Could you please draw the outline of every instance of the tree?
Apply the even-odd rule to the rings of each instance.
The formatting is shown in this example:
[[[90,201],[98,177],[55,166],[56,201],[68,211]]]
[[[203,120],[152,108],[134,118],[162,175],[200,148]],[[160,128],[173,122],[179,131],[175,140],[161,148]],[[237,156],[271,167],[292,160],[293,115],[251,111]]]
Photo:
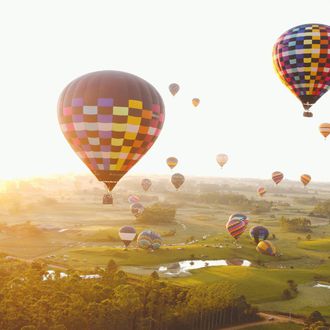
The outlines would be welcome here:
[[[291,299],[293,298],[291,294],[291,291],[288,289],[284,289],[282,293],[282,299],[287,300]]]

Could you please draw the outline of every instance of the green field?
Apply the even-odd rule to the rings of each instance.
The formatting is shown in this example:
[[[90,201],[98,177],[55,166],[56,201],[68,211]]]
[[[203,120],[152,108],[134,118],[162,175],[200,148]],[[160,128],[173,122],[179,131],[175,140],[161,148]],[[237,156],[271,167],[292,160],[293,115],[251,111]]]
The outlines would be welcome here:
[[[254,330],[281,330],[285,329],[286,330],[301,330],[302,328],[302,326],[294,323],[277,323],[275,324],[264,324],[256,326],[248,327],[245,329]]]
[[[274,188],[269,182],[264,184],[268,191],[264,200],[273,202],[273,206],[270,211],[254,214],[238,205],[209,204],[192,198],[204,192],[198,190],[199,184],[206,183],[225,185],[225,193],[240,194],[256,201],[261,201],[254,191],[259,181],[212,178],[189,179],[181,191],[175,193],[166,178],[160,177],[153,178],[152,192],[142,193],[138,177],[130,177],[118,186],[113,206],[100,204],[103,192],[97,182],[91,181],[91,176],[78,177],[62,177],[6,185],[0,195],[0,223],[7,223],[8,229],[0,229],[0,251],[12,256],[28,260],[41,258],[49,264],[69,268],[73,267],[83,272],[93,272],[96,267],[104,267],[111,258],[126,271],[130,271],[142,275],[147,275],[160,266],[190,259],[215,260],[241,259],[251,261],[251,267],[230,266],[210,267],[191,271],[191,276],[168,278],[161,278],[183,286],[187,286],[224,281],[234,284],[238,294],[245,295],[249,302],[257,305],[261,310],[293,312],[307,315],[314,310],[320,310],[325,316],[330,317],[330,290],[326,288],[312,288],[317,281],[330,281],[330,227],[328,219],[310,216],[316,201],[330,199],[330,185],[322,184],[311,186],[310,190],[301,188],[298,183],[288,182],[279,187]],[[264,225],[270,230],[272,241],[277,247],[281,255],[277,257],[264,256],[257,253],[255,247],[247,232],[239,239],[238,245],[233,244],[233,240],[225,229],[228,216],[235,212],[242,212],[248,214],[250,219],[249,227],[256,225]],[[147,206],[157,201],[164,201],[174,204],[177,210],[175,222],[162,225],[144,225],[137,222],[130,211],[126,196],[139,193],[142,203]],[[148,228],[155,230],[163,236],[163,246],[159,250],[152,252],[138,249],[134,241],[126,252],[117,234],[119,228],[124,225],[134,225],[138,232]],[[312,224],[311,239],[306,238],[308,233],[298,232],[289,232],[280,227],[279,218],[284,215],[290,217],[308,217]],[[281,296],[289,280],[294,280],[298,285],[298,296],[290,300],[282,300]],[[38,231],[32,233],[20,230],[11,230],[9,227],[26,222],[39,226]],[[196,241],[192,244],[186,244],[187,240],[193,237]],[[167,234],[174,231],[172,236]]]

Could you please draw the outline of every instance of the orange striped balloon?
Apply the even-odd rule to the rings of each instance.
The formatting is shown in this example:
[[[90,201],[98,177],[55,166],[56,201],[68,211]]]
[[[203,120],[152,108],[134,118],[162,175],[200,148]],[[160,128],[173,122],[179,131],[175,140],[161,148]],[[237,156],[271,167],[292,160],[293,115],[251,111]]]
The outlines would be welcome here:
[[[302,176],[301,174],[300,180],[303,184],[305,187],[311,180],[311,176],[307,174],[303,174]]]
[[[275,183],[276,185],[281,182],[284,177],[283,173],[279,171],[276,171],[272,173],[272,179]]]
[[[322,123],[323,124],[320,124],[319,129],[320,133],[324,136],[325,140],[330,133],[330,123]]]
[[[262,197],[266,192],[266,189],[263,187],[259,187],[257,190],[258,194]]]
[[[167,158],[166,162],[168,166],[172,169],[177,165],[178,161],[179,160],[175,157],[170,157],[168,158]]]

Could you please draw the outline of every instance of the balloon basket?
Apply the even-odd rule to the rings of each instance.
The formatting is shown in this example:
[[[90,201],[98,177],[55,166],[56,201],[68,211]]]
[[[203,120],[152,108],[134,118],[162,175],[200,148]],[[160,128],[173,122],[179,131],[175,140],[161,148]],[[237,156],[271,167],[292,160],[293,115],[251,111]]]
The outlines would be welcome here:
[[[313,113],[309,111],[304,111],[303,116],[306,117],[313,117]]]

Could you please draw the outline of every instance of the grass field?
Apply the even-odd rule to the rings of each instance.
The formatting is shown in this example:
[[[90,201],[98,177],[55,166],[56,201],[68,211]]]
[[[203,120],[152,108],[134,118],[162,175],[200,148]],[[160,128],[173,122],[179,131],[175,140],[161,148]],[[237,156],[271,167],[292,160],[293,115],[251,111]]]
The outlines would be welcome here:
[[[153,178],[152,192],[141,193],[139,178],[134,176],[118,186],[113,206],[100,204],[104,190],[89,177],[78,177],[64,177],[8,185],[0,196],[0,221],[12,225],[29,221],[44,228],[35,236],[19,232],[8,232],[0,229],[0,252],[27,259],[44,258],[47,262],[89,271],[97,266],[105,266],[111,258],[121,267],[141,267],[141,274],[145,275],[151,273],[152,269],[161,265],[191,259],[211,260],[216,259],[244,259],[252,262],[252,267],[227,266],[206,268],[192,271],[192,275],[184,278],[172,278],[167,280],[180,285],[187,286],[224,281],[234,284],[238,294],[244,294],[250,302],[265,310],[290,311],[304,314],[308,314],[316,309],[330,317],[330,289],[312,287],[316,280],[330,280],[330,227],[328,219],[309,216],[317,200],[330,199],[330,185],[322,184],[311,184],[311,189],[303,189],[299,183],[287,182],[276,188],[269,182],[262,182],[268,191],[264,199],[273,202],[273,210],[260,214],[253,214],[237,206],[204,203],[190,200],[188,196],[199,193],[199,184],[210,182],[223,185],[225,192],[242,194],[257,201],[262,200],[254,193],[261,181],[212,178],[188,179],[181,191],[175,192],[169,183],[168,178],[158,177]],[[229,215],[236,212],[248,213],[250,219],[249,228],[255,225],[265,225],[275,237],[272,241],[281,253],[279,257],[269,257],[258,254],[247,232],[243,234],[237,248],[225,228]],[[177,206],[176,222],[170,224],[146,226],[137,222],[131,213],[127,201],[128,194],[140,192],[141,202],[147,206],[158,200],[173,203]],[[118,229],[124,225],[134,225],[138,232],[150,228],[164,236],[171,231],[175,231],[175,235],[164,237],[162,248],[153,252],[137,249],[135,241],[131,244],[128,251],[124,251],[123,246],[118,236]],[[312,223],[311,240],[306,239],[307,233],[286,232],[279,226],[279,219],[282,215],[292,217],[308,217]],[[299,293],[296,298],[286,301],[281,300],[281,293],[287,286],[287,280],[294,280],[298,285]],[[189,245],[184,243],[192,236],[199,242]]]
[[[302,326],[294,323],[288,322],[290,323],[285,323],[267,324],[263,324],[256,326],[248,327],[245,329],[254,330],[295,330],[301,330],[302,328]]]

